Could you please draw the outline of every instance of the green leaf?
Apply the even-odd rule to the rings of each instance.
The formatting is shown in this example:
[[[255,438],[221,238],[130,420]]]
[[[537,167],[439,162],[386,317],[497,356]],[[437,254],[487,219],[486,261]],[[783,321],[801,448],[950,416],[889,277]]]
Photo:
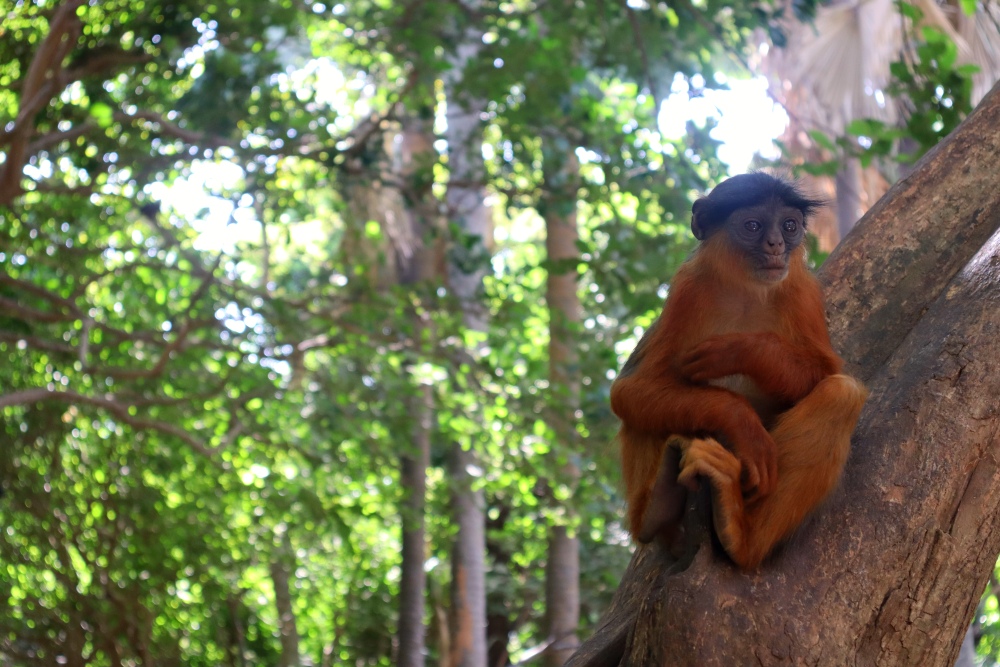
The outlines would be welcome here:
[[[102,128],[107,128],[111,126],[113,122],[113,111],[111,107],[106,104],[99,102],[92,104],[89,108],[88,113],[98,124]]]
[[[808,135],[818,144],[822,147],[830,151],[836,151],[836,145],[823,131],[813,129],[808,131]]]
[[[910,19],[915,22],[919,22],[923,17],[923,11],[916,6],[908,2],[900,2],[898,6],[901,14],[905,17]]]

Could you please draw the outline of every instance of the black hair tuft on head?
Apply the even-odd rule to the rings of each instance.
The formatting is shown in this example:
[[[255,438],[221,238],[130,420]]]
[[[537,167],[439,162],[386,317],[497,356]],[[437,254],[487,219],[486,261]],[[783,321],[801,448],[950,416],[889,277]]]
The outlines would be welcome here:
[[[691,211],[697,217],[697,226],[704,232],[708,232],[722,224],[733,212],[741,208],[757,205],[775,199],[780,199],[786,204],[802,211],[804,218],[808,220],[810,215],[827,204],[826,200],[809,196],[800,189],[797,183],[770,175],[760,171],[755,171],[729,178],[718,185],[707,196],[699,198],[695,203]]]

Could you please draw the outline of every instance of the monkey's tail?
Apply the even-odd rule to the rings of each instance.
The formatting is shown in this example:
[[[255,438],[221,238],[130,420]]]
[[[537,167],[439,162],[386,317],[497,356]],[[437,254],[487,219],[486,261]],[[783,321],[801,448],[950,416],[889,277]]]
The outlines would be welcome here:
[[[618,434],[624,483],[626,492],[628,529],[636,540],[646,543],[661,535],[670,542],[682,518],[687,499],[687,489],[677,482],[682,438],[678,436],[667,438],[632,431],[623,427]]]

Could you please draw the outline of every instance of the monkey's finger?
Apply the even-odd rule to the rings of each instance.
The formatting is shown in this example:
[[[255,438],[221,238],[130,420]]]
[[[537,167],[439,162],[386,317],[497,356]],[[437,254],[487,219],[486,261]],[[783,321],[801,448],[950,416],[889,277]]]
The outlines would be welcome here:
[[[741,484],[741,488],[745,492],[757,489],[761,483],[761,470],[754,461],[748,460],[742,460],[743,467],[740,478]]]
[[[777,478],[776,461],[774,457],[763,455],[755,464],[755,468],[758,475],[757,484],[751,484],[749,478],[742,488],[746,499],[760,498],[771,494],[776,486]]]
[[[704,382],[735,373],[737,362],[731,351],[720,345],[713,342],[709,342],[698,346],[681,360],[680,369],[683,376],[694,382]]]
[[[722,376],[716,369],[718,364],[708,355],[703,355],[691,359],[681,365],[681,374],[691,381],[698,383],[705,382]]]

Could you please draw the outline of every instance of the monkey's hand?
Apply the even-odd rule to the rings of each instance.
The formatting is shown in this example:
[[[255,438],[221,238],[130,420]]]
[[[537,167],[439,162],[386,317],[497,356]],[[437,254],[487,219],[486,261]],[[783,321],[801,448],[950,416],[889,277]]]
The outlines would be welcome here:
[[[777,448],[769,433],[758,422],[755,428],[743,430],[726,438],[733,452],[743,465],[740,480],[744,496],[748,499],[770,495],[776,487],[778,475],[777,470]]]
[[[695,383],[703,383],[723,377],[747,372],[746,366],[748,358],[746,336],[742,334],[725,334],[708,338],[680,357],[680,373],[686,378]]]

